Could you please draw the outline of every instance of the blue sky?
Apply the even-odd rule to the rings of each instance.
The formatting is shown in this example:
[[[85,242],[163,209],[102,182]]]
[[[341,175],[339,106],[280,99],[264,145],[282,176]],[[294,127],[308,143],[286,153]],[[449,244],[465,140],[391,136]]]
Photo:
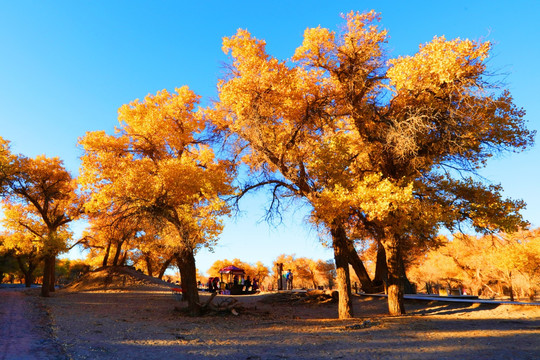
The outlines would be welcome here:
[[[101,130],[112,132],[117,122],[117,109],[123,104],[161,90],[187,85],[206,99],[216,98],[215,85],[227,60],[221,49],[221,38],[234,34],[238,28],[248,29],[254,36],[266,40],[268,53],[287,60],[301,43],[303,31],[308,27],[324,26],[337,31],[342,23],[341,14],[351,10],[366,11],[373,9],[382,13],[382,26],[389,30],[389,56],[413,54],[421,43],[429,42],[434,35],[489,40],[495,43],[493,56],[489,61],[490,70],[501,75],[514,96],[516,104],[526,110],[530,129],[540,129],[540,107],[536,92],[540,79],[537,67],[540,54],[538,19],[540,1],[455,1],[451,2],[397,1],[276,1],[185,2],[184,1],[4,1],[0,5],[0,136],[12,142],[12,151],[30,156],[41,154],[60,157],[71,172],[77,175],[81,150],[76,147],[77,139],[88,131]],[[274,228],[260,222],[266,198],[262,194],[247,199],[241,204],[245,214],[241,218],[227,220],[226,228],[214,253],[202,251],[197,255],[197,267],[204,272],[215,260],[236,257],[248,262],[263,261],[268,266],[281,252],[325,260],[332,258],[332,252],[322,247],[315,231],[305,223],[305,209],[291,208],[280,227]],[[523,199],[529,204],[523,215],[535,226],[540,226],[540,194],[538,187],[540,150],[536,147],[524,153],[506,155],[492,161],[482,174],[492,182],[503,184],[506,196]]]

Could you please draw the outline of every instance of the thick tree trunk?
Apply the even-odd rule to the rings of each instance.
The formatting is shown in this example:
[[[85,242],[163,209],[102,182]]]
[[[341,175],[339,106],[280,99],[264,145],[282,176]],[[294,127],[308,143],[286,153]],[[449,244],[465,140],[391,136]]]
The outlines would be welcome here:
[[[199,304],[199,297],[196,276],[196,270],[194,254],[191,249],[184,249],[176,255],[177,264],[179,268],[181,276],[181,282],[183,298],[188,302],[188,313],[193,316],[197,316],[200,315],[201,306]]]
[[[153,272],[152,261],[150,257],[151,256],[145,255],[145,259],[147,270],[148,276],[154,277],[153,276]]]
[[[334,223],[331,231],[333,242],[334,256],[336,268],[337,278],[336,280],[339,294],[338,307],[338,313],[339,319],[348,319],[353,317],[353,312],[351,298],[351,288],[348,259],[347,242],[348,241],[343,225]]]
[[[120,266],[125,266],[128,254],[128,251],[124,251],[121,257],[121,259],[119,263]]]
[[[106,267],[108,263],[108,259],[110,254],[111,244],[112,246],[112,242],[113,241],[109,240],[106,248],[102,264],[103,267]]]
[[[174,254],[174,255],[167,259],[162,265],[159,272],[158,277],[161,281],[163,277],[165,272],[170,265],[172,261],[175,257],[178,254]]]
[[[31,285],[33,285],[35,279],[34,276],[34,272],[37,266],[38,265],[31,260],[33,259],[29,259],[28,268],[28,272],[24,274],[25,278],[25,286],[27,287],[31,287]]]
[[[49,291],[51,292],[55,292],[55,284],[56,280],[55,276],[56,268],[56,256],[54,255],[53,254],[51,262],[52,260],[52,262],[50,270],[50,276]]]
[[[405,264],[402,260],[402,268],[400,269],[401,273],[401,278],[403,279],[404,289],[404,294],[414,294],[416,293],[416,289],[414,285],[410,282],[406,274]]]
[[[387,255],[388,279],[387,287],[388,297],[388,302],[389,314],[394,316],[405,314],[404,299],[403,297],[404,293],[404,280],[402,277],[403,271],[401,270],[403,266],[402,261],[401,248],[399,239],[390,235],[385,240],[383,244]]]
[[[51,265],[53,270],[54,270],[54,255],[46,255],[45,254],[44,259],[43,278],[41,292],[41,296],[44,297],[49,297],[50,295],[50,289],[51,275],[50,277],[51,269]]]
[[[118,263],[121,253],[121,248],[123,244],[124,241],[121,241],[117,243],[116,251],[114,256],[112,265],[114,266],[118,266],[120,264]]]
[[[536,297],[536,293],[534,289],[535,288],[530,287],[528,290],[528,295],[529,301],[534,302]]]
[[[31,287],[34,281],[33,273],[35,269],[35,265],[32,261],[32,257],[28,257],[28,266],[25,265],[22,259],[22,256],[17,256],[16,259],[19,266],[19,268],[23,274],[25,285],[25,287]]]
[[[372,282],[367,271],[354,246],[353,242],[346,238],[346,249],[348,261],[352,266],[357,276],[361,283],[362,288],[365,292],[369,292],[373,291],[374,287]]]
[[[512,278],[512,274],[513,273],[509,272],[509,283],[510,301],[514,302],[512,301],[516,300],[514,298],[514,294]]]
[[[374,280],[374,285],[378,286],[382,286],[386,284],[388,280],[388,269],[387,264],[386,253],[383,245],[379,242],[377,245],[377,251],[376,266]]]

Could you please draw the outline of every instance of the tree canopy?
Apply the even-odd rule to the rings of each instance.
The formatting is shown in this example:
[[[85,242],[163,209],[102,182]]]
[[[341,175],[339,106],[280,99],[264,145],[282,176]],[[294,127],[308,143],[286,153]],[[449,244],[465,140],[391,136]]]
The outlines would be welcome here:
[[[313,210],[312,219],[325,227],[332,236],[340,294],[349,293],[346,233],[373,237],[382,243],[388,256],[390,313],[403,313],[402,296],[403,251],[412,243],[433,238],[442,224],[452,228],[466,221],[483,230],[515,229],[524,224],[519,214],[523,202],[503,199],[497,186],[486,186],[464,174],[476,172],[493,155],[505,150],[520,151],[533,144],[534,133],[526,129],[523,110],[517,107],[508,91],[496,88],[486,72],[486,64],[492,45],[487,42],[435,37],[431,42],[421,45],[416,55],[386,59],[387,32],[378,26],[379,15],[372,11],[367,13],[350,12],[346,15],[344,28],[339,34],[321,27],[305,30],[303,42],[290,61],[279,60],[266,53],[265,41],[257,39],[244,29],[223,40],[223,50],[231,56],[229,74],[219,82],[219,100],[215,108],[215,117],[219,127],[232,135],[235,151],[243,150],[243,160],[259,178],[244,185],[244,192],[263,186],[273,186],[274,206],[281,196],[294,196],[308,201]],[[352,314],[345,295],[340,296],[340,317],[348,317]]]
[[[67,224],[85,211],[92,225],[85,236],[85,245],[102,253],[101,265],[123,263],[128,257],[143,264],[150,275],[158,265],[160,272],[175,258],[181,270],[183,290],[193,315],[199,310],[194,253],[203,246],[213,248],[223,228],[222,217],[230,214],[229,196],[238,199],[255,189],[270,188],[272,198],[267,214],[280,213],[283,199],[298,199],[311,207],[310,221],[319,228],[333,249],[339,295],[339,318],[352,317],[349,263],[366,290],[373,284],[355,248],[355,241],[371,241],[386,269],[390,314],[404,314],[403,297],[406,261],[441,244],[438,232],[443,226],[454,232],[466,227],[485,234],[510,233],[528,226],[519,213],[525,205],[524,201],[504,198],[501,185],[488,184],[476,175],[491,157],[507,151],[520,152],[533,145],[535,133],[526,128],[525,111],[515,104],[511,94],[489,71],[487,61],[492,51],[491,42],[437,37],[419,47],[415,55],[388,57],[388,32],[379,26],[380,16],[374,11],[362,13],[352,11],[344,16],[344,25],[339,32],[320,27],[305,29],[303,40],[290,59],[280,60],[267,53],[266,43],[242,29],[223,39],[223,51],[230,56],[226,74],[218,82],[218,98],[210,108],[198,109],[200,97],[185,85],[171,93],[165,90],[122,106],[119,110],[119,124],[113,135],[102,131],[90,132],[78,140],[84,151],[79,180],[83,193],[58,158],[39,156],[33,159],[11,153],[8,142],[0,137],[0,188],[8,232],[2,235],[12,249],[30,249],[29,242],[45,255],[45,282],[50,283],[56,254],[64,250],[70,234]],[[328,264],[315,264],[301,258],[290,260],[300,278],[317,285],[316,272],[329,271]],[[500,276],[511,278],[507,261],[501,253],[493,254],[490,260],[506,270]],[[527,263],[521,250],[508,246],[509,257]],[[243,179],[236,178],[236,168],[240,160],[250,173]],[[216,155],[221,146],[229,153]]]
[[[3,221],[8,231],[8,238],[18,237],[25,241],[31,240],[45,260],[45,266],[42,292],[42,296],[49,296],[49,290],[54,290],[54,267],[56,255],[67,249],[67,242],[71,235],[68,229],[68,224],[82,215],[84,198],[78,190],[78,184],[64,168],[62,161],[58,158],[48,158],[44,156],[38,156],[34,158],[11,154],[7,142],[3,142],[1,155],[3,207],[5,217]],[[23,248],[23,242],[19,245],[12,244],[14,248]]]
[[[233,192],[232,181],[235,170],[231,162],[216,159],[210,144],[205,115],[195,108],[200,98],[185,86],[172,94],[165,90],[148,96],[142,101],[136,100],[120,108],[119,113],[120,126],[112,136],[102,131],[88,133],[79,141],[85,151],[82,161],[81,182],[92,195],[87,207],[91,211],[102,211],[114,207],[119,217],[145,216],[161,231],[175,234],[176,241],[169,244],[177,255],[182,277],[182,284],[192,312],[196,312],[198,300],[194,253],[200,246],[212,246],[222,229],[220,217],[228,213],[228,206],[222,197]]]

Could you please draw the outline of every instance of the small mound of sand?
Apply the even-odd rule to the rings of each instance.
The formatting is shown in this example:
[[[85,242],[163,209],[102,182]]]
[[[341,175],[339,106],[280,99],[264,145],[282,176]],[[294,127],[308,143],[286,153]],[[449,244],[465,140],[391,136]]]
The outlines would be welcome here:
[[[69,291],[87,291],[102,290],[123,289],[136,287],[153,285],[168,286],[172,286],[172,284],[144,274],[132,268],[126,267],[106,267],[87,273],[77,280],[65,287],[64,290]]]
[[[321,304],[337,302],[338,296],[337,291],[328,291],[314,290],[307,292],[281,292],[268,295],[259,301],[263,303],[269,304],[278,303],[301,304]]]

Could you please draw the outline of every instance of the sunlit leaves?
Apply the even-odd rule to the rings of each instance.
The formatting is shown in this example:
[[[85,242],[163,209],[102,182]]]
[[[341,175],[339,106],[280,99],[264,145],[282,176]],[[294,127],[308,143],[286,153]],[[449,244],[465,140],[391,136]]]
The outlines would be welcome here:
[[[5,227],[14,233],[22,233],[25,241],[30,241],[41,250],[54,255],[66,249],[67,240],[72,236],[67,226],[73,220],[80,216],[83,199],[77,191],[77,183],[63,167],[62,161],[57,158],[47,158],[43,156],[38,156],[34,159],[21,156],[12,156],[11,166],[16,169],[5,182],[5,196],[3,200],[4,214],[3,220]]]
[[[281,254],[273,262],[274,271],[277,270],[277,264],[282,264],[283,268],[283,276],[289,269],[293,273],[294,279],[293,286],[296,288],[316,288],[319,286],[328,286],[333,282],[335,275],[335,265],[331,262],[325,262],[321,260],[315,260],[303,257],[297,257],[294,255]],[[276,283],[278,273],[275,271],[274,275]],[[283,284],[285,287],[285,282]]]
[[[211,244],[223,228],[218,216],[229,212],[221,196],[232,191],[230,184],[234,170],[229,162],[216,160],[212,149],[205,139],[206,120],[203,113],[196,110],[199,97],[186,87],[176,89],[176,94],[171,94],[164,90],[154,95],[148,95],[142,102],[137,100],[120,108],[119,113],[120,126],[114,135],[107,135],[102,132],[89,133],[79,141],[85,149],[82,172],[82,184],[93,193],[88,208],[94,211],[114,205],[118,210],[146,216],[168,223],[177,228],[180,241],[176,246],[186,246],[193,249],[202,244]]]
[[[522,149],[532,144],[534,133],[527,130],[523,121],[524,111],[516,107],[508,91],[497,89],[497,85],[486,76],[486,60],[493,46],[488,42],[484,42],[458,39],[448,40],[443,37],[435,37],[431,42],[421,46],[419,52],[413,56],[399,57],[388,61],[390,67],[387,74],[393,93],[392,106],[392,125],[388,132],[387,139],[394,154],[403,162],[407,161],[416,169],[426,169],[441,163],[453,163],[463,168],[474,170],[484,165],[486,160],[495,152]]]
[[[540,244],[539,229],[533,230],[521,230],[513,234],[507,234],[503,233],[478,237],[457,234],[449,241],[445,241],[441,247],[426,254],[416,259],[416,264],[410,270],[410,277],[422,287],[424,282],[438,283],[444,286],[448,283],[465,287],[469,293],[493,296],[502,296],[501,287],[496,285],[513,286],[515,290],[520,289],[527,292],[529,296],[533,296],[538,289],[540,277]]]
[[[313,208],[312,221],[328,230],[347,225],[349,236],[374,239],[384,242],[389,258],[389,272],[397,282],[402,254],[414,248],[426,248],[428,242],[433,242],[440,226],[454,228],[465,222],[473,225],[476,230],[491,231],[510,230],[525,225],[519,213],[524,203],[502,198],[500,188],[456,179],[463,176],[462,172],[475,174],[493,154],[504,151],[521,151],[533,143],[534,133],[525,128],[524,111],[515,106],[509,93],[500,89],[486,71],[486,61],[492,46],[487,42],[436,37],[411,56],[386,59],[387,31],[378,26],[379,16],[373,11],[364,14],[352,12],[346,15],[344,28],[338,33],[319,27],[304,31],[304,40],[290,61],[281,61],[266,53],[265,43],[244,30],[224,40],[224,51],[231,56],[230,72],[218,85],[219,101],[213,112],[221,130],[228,131],[235,143],[234,150],[258,177],[245,186],[246,191],[266,185],[273,186],[270,212],[280,207],[275,205],[285,196],[306,199]]]
[[[444,36],[436,37],[430,42],[421,46],[418,53],[413,56],[398,57],[389,61],[390,67],[387,73],[391,85],[396,88],[397,92],[408,91],[414,96],[419,91],[429,90],[438,95],[455,91],[461,92],[463,88],[474,90],[477,86],[481,86],[480,78],[485,69],[484,61],[488,56],[491,46],[489,42],[478,42],[458,39],[448,40]]]
[[[0,193],[5,182],[9,177],[14,170],[13,167],[14,156],[11,154],[10,150],[9,141],[5,140],[0,135]]]
[[[326,221],[331,219],[340,218],[346,219],[354,209],[362,209],[366,215],[368,220],[386,220],[390,213],[400,210],[405,211],[414,201],[412,194],[412,184],[406,187],[396,186],[391,182],[387,180],[383,180],[380,174],[372,174],[359,181],[355,182],[353,186],[347,188],[337,185],[333,188],[326,188],[309,199],[318,213],[329,217]]]

